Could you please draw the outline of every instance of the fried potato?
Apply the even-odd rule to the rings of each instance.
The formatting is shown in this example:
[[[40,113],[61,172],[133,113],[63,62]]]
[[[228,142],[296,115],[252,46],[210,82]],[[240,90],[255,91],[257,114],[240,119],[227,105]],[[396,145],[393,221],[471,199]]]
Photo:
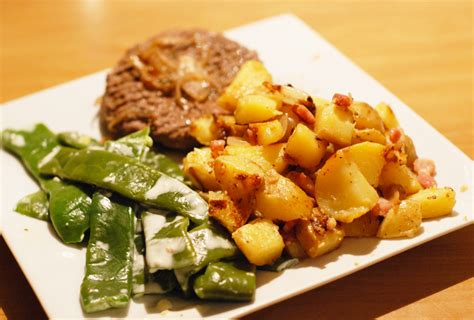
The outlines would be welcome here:
[[[451,188],[443,187],[445,188],[430,188],[422,190],[408,197],[408,199],[420,202],[421,210],[421,214],[423,219],[434,218],[450,214],[455,204],[455,191]]]
[[[209,145],[212,140],[216,140],[218,137],[218,130],[215,121],[214,117],[211,115],[207,115],[199,118],[193,121],[190,126],[190,132],[189,130],[190,135],[194,137],[198,142],[204,145]]]
[[[210,148],[201,148],[199,149],[195,148],[192,152],[188,153],[183,160],[183,164],[184,172],[194,185],[200,189],[204,191],[212,190],[214,191],[220,189],[220,185],[218,183],[214,174],[213,164],[214,160]]]
[[[376,112],[377,111],[381,118],[385,127],[388,129],[397,128],[399,127],[399,122],[390,106],[385,103],[379,103],[375,108]]]
[[[414,237],[416,235],[421,231],[421,224],[422,218],[420,202],[412,200],[403,200],[399,206],[393,208],[387,213],[378,230],[377,237],[382,238]]]
[[[208,195],[209,211],[209,216],[215,219],[222,225],[230,232],[232,233],[245,224],[248,219],[250,214],[250,210],[241,210],[232,200],[226,193],[221,191],[215,192],[210,191]]]
[[[272,166],[278,173],[283,173],[287,169],[288,165],[288,161],[285,155],[285,151],[286,143],[276,143],[278,144],[267,145],[262,148],[262,155]]]
[[[347,146],[351,144],[352,138],[354,131],[354,127],[352,113],[348,110],[334,104],[330,104],[322,107],[318,107],[317,110],[315,122],[315,130],[317,137],[340,146]]]
[[[379,198],[377,192],[368,182],[356,164],[346,159],[341,153],[337,153],[336,155],[327,160],[325,164],[317,173],[315,187],[315,192],[316,200],[321,211],[341,222],[349,223],[366,213],[376,204]]]
[[[315,169],[320,162],[324,155],[327,147],[327,142],[316,139],[316,134],[303,124],[298,124],[289,138],[285,150],[286,153],[300,166],[307,169]]]
[[[407,194],[413,194],[421,190],[423,188],[418,181],[416,176],[406,165],[402,165],[397,162],[387,162],[383,169],[380,176],[380,180],[379,184],[383,187],[388,187],[394,185],[399,185],[404,189]]]
[[[307,255],[312,258],[322,255],[336,249],[341,243],[344,237],[344,232],[341,228],[336,228],[332,230],[327,230],[319,234],[313,227],[309,220],[300,220],[296,227],[296,236],[299,242]]]
[[[380,221],[378,217],[374,215],[369,212],[358,218],[354,220],[350,223],[343,223],[342,228],[344,231],[346,237],[372,237],[376,236],[380,225]]]
[[[272,144],[277,142],[281,140],[284,136],[285,132],[279,120],[274,120],[272,121],[253,123],[250,124],[249,127],[254,133],[258,144],[264,146]]]
[[[236,109],[234,112],[236,123],[241,124],[246,124],[250,123],[267,121],[272,119],[282,114],[281,112],[277,110],[279,104],[275,100],[263,95],[249,95],[247,96],[241,97],[238,101]]]
[[[378,143],[382,145],[386,145],[386,139],[384,134],[379,131],[375,129],[364,129],[360,130],[355,128],[352,139],[352,144],[355,144],[367,141],[367,142],[371,142]]]
[[[355,101],[350,105],[349,110],[352,112],[355,123],[355,128],[360,129],[374,129],[384,133],[384,125],[382,119],[377,111],[371,107],[371,106],[364,102],[359,102]]]
[[[232,237],[238,247],[249,261],[251,263],[259,266],[272,264],[278,257],[280,257],[285,245],[284,244],[283,239],[278,230],[278,226],[274,224],[271,220],[265,219],[257,219],[241,227],[232,234]]]

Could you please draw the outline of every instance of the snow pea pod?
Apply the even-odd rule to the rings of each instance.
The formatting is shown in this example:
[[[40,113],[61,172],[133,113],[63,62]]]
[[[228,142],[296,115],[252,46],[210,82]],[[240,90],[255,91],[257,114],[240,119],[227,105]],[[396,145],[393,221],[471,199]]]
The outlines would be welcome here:
[[[195,279],[193,288],[197,296],[202,299],[236,301],[251,301],[254,297],[256,286],[256,280],[255,267],[245,262],[235,262],[211,262],[207,267],[205,273],[199,276]]]
[[[93,197],[91,206],[90,235],[86,256],[86,271],[81,287],[81,303],[85,312],[94,312],[114,308],[124,307],[129,303],[132,286],[132,270],[134,223],[134,214],[130,206],[120,203],[115,199],[111,199],[97,191]]]
[[[15,211],[21,214],[42,220],[49,221],[49,206],[48,197],[47,193],[42,190],[38,191],[24,197],[18,202],[16,206]]]
[[[177,163],[167,156],[163,154],[155,152],[150,150],[141,157],[141,161],[150,167],[155,169],[169,176],[187,184],[189,184],[186,178],[183,171]]]
[[[188,233],[196,253],[196,262],[191,266],[174,270],[176,277],[184,293],[188,294],[190,288],[189,284],[191,276],[199,271],[211,262],[217,261],[226,258],[232,257],[238,255],[238,249],[232,240],[230,240],[228,234],[221,228],[210,221],[209,221],[196,227]]]
[[[87,193],[80,187],[64,182],[57,178],[50,178],[42,176],[39,172],[39,166],[56,152],[60,150],[57,137],[44,124],[37,124],[31,131],[6,129],[2,134],[2,140],[5,148],[20,157],[28,171],[33,175],[40,184],[43,190],[47,192],[49,196],[49,216],[58,235],[65,243],[74,243],[81,242],[84,236],[84,232],[89,228],[89,217],[88,210],[91,200]]]
[[[196,255],[187,231],[189,223],[189,219],[181,216],[161,211],[150,212],[146,211],[142,215],[146,245],[146,260],[150,273],[154,273],[158,270],[169,270],[177,268],[181,268],[190,266],[194,264],[196,259]]]
[[[151,168],[135,159],[105,150],[87,149],[78,150],[63,147],[57,152],[48,157],[48,161],[42,164],[40,168],[40,173],[56,175],[62,178],[94,185],[111,190],[133,200],[166,210],[173,211],[188,217],[195,223],[200,224],[207,220],[208,205],[196,192],[179,181]]]
[[[150,129],[147,127],[139,131],[132,133],[121,138],[116,140],[110,140],[106,142],[104,146],[106,150],[117,153],[123,155],[139,159],[146,153],[153,144],[153,140],[149,135]]]
[[[62,132],[57,135],[60,144],[78,149],[82,149],[91,146],[98,146],[100,145],[98,141],[91,137],[87,135],[81,134],[82,133],[67,131],[69,132]]]

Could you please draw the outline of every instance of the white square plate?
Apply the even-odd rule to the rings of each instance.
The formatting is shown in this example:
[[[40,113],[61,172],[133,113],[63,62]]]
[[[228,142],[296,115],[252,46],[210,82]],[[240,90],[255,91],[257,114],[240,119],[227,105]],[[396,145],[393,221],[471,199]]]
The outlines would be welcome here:
[[[424,232],[415,238],[402,240],[346,239],[338,250],[319,258],[305,261],[296,267],[281,274],[260,271],[257,278],[258,289],[254,303],[205,303],[174,301],[174,310],[160,315],[155,307],[159,297],[150,297],[131,303],[128,309],[103,312],[96,316],[157,317],[192,317],[213,316],[221,318],[238,317],[269,305],[330,282],[409,249],[472,223],[472,163],[469,158],[380,84],[351,62],[320,36],[293,15],[283,15],[261,21],[226,32],[227,36],[258,52],[260,57],[273,75],[276,83],[290,83],[313,94],[329,98],[336,92],[350,94],[373,105],[381,101],[389,103],[394,109],[405,131],[413,138],[419,155],[435,160],[438,170],[437,180],[441,186],[452,186],[457,192],[457,202],[453,216],[423,222]],[[38,189],[34,182],[26,173],[19,161],[5,152],[1,152],[3,236],[48,315],[52,318],[78,318],[84,316],[79,301],[79,290],[83,275],[86,249],[75,246],[67,246],[60,242],[51,227],[46,223],[17,214],[12,209],[21,197]],[[99,108],[93,103],[104,91],[106,70],[5,104],[1,109],[3,127],[21,128],[41,121],[55,131],[75,130],[99,137],[96,114]],[[468,192],[459,192],[461,185],[468,185]]]

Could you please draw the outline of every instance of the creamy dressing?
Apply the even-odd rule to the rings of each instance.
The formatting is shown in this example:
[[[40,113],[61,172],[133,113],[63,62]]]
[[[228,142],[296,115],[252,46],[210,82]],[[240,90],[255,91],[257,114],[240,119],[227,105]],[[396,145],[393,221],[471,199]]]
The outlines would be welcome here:
[[[113,207],[112,206],[110,199],[109,199],[105,197],[101,197],[101,200],[100,198],[99,203],[104,209],[109,210]]]
[[[179,193],[186,201],[189,205],[188,214],[191,216],[202,216],[203,212],[207,212],[207,205],[205,201],[197,194],[191,189],[178,180],[172,178],[165,175],[162,175],[155,183],[145,194],[145,199],[150,200],[155,199],[161,195],[167,193]]]
[[[175,237],[173,238],[166,238],[154,239],[147,243],[147,251],[146,260],[149,267],[150,272],[153,273],[160,269],[172,269],[174,265],[174,255],[183,251],[186,249],[186,243],[184,237]]]
[[[115,183],[116,179],[116,175],[113,173],[110,174],[106,177],[103,179],[104,184],[105,183]]]
[[[9,137],[11,141],[11,145],[12,144],[17,147],[22,147],[26,144],[23,136],[15,133],[9,133]]]
[[[38,167],[40,168],[53,159],[61,149],[59,146],[55,146],[57,147],[53,148],[51,152],[49,153],[38,163]]]
[[[106,251],[110,249],[110,247],[108,243],[105,243],[101,241],[97,241],[96,246],[96,247]]]
[[[207,232],[206,239],[206,247],[208,250],[217,249],[233,249],[234,247],[233,245],[229,240],[219,236],[215,236],[212,232]]]

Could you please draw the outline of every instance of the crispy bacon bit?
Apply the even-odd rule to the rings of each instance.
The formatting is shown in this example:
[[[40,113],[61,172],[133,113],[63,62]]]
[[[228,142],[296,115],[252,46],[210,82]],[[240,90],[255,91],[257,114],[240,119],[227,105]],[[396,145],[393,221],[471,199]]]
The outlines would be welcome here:
[[[253,128],[249,128],[246,130],[246,134],[248,142],[252,144],[252,145],[256,145],[257,143],[257,135],[256,130],[251,129]]]
[[[332,101],[333,103],[339,106],[344,107],[348,107],[352,104],[353,100],[351,96],[344,95],[342,94],[337,93],[333,95]]]
[[[312,197],[314,197],[314,186],[315,184],[313,180],[307,175],[303,172],[292,171],[287,174],[287,178],[291,180],[297,185],[307,194]]]
[[[315,123],[315,118],[314,116],[305,106],[301,105],[295,105],[293,108],[293,112],[302,120],[306,123],[311,125]]]
[[[213,140],[212,142],[211,140],[210,146],[212,154],[212,157],[215,158],[219,156],[224,150],[225,146],[225,141],[223,140]]]
[[[418,173],[424,172],[432,176],[436,175],[435,162],[429,159],[423,159],[419,158],[414,161],[414,169],[415,173],[420,174]]]
[[[434,177],[436,174],[436,170],[435,165],[433,161],[429,159],[423,159],[417,158],[413,164],[414,170],[417,174],[417,178],[420,183],[424,188],[429,188],[437,185]]]
[[[397,143],[401,137],[402,136],[401,131],[397,128],[392,128],[391,130],[390,128],[389,135],[390,141],[393,143]]]
[[[292,221],[288,221],[284,224],[283,228],[283,232],[288,233],[292,230],[294,229],[294,228],[298,222],[298,220],[290,220]]]
[[[432,176],[427,173],[422,171],[417,175],[417,179],[423,187],[424,188],[426,189],[427,188],[433,187],[437,185],[435,180]]]
[[[265,88],[269,90],[269,91],[274,93],[281,92],[282,86],[277,84],[273,84],[267,81],[265,81],[262,83]]]
[[[386,215],[390,210],[393,206],[393,203],[390,201],[382,197],[380,197],[378,201],[374,207],[372,208],[371,213],[376,216],[386,216]]]

